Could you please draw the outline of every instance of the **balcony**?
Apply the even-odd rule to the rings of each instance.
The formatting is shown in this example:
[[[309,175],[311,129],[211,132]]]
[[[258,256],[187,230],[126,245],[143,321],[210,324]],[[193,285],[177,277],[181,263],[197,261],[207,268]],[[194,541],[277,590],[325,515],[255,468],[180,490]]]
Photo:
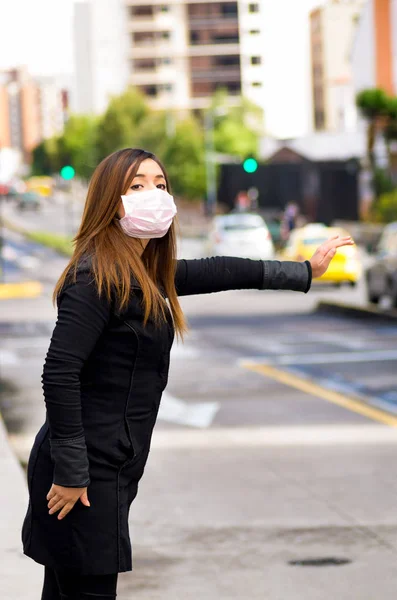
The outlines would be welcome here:
[[[234,27],[238,29],[238,17],[233,15],[229,17],[215,16],[189,18],[188,23],[189,29],[201,29],[229,27]]]
[[[240,43],[201,43],[188,46],[188,56],[192,57],[195,56],[207,56],[230,55],[240,54]]]
[[[226,81],[233,82],[239,82],[241,79],[241,73],[239,67],[232,66],[234,67],[216,67],[208,69],[191,69],[191,75],[192,81],[202,82],[200,81],[222,82]]]

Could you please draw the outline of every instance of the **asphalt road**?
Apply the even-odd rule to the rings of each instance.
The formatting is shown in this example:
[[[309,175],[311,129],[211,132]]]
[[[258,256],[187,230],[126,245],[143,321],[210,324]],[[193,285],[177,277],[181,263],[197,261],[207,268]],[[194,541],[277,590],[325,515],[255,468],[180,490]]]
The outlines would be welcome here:
[[[173,600],[185,599],[348,600],[394,600],[396,594],[397,522],[395,503],[397,485],[394,474],[397,433],[395,428],[397,324],[372,319],[362,320],[313,312],[320,298],[365,303],[365,291],[362,286],[354,290],[313,290],[309,294],[249,291],[225,293],[181,299],[191,327],[184,345],[174,346],[170,378],[154,435],[152,452],[130,518],[135,567],[133,573],[121,574],[118,599]],[[0,333],[0,374],[8,387],[1,397],[1,410],[10,430],[10,438],[21,460],[26,460],[34,435],[44,420],[44,408],[40,385],[41,370],[55,316],[50,302],[51,278],[64,265],[64,259],[46,257],[43,273],[45,293],[41,299],[1,302]],[[180,250],[184,256],[200,254],[197,244],[188,243]]]

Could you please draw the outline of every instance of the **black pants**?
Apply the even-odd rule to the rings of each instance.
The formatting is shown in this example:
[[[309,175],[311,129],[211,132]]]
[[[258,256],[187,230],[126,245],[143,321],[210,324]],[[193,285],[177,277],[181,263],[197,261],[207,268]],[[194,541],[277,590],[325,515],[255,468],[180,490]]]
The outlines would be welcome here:
[[[77,573],[69,571],[56,571],[45,566],[43,590],[41,600],[115,600],[118,574],[102,575],[81,575]]]

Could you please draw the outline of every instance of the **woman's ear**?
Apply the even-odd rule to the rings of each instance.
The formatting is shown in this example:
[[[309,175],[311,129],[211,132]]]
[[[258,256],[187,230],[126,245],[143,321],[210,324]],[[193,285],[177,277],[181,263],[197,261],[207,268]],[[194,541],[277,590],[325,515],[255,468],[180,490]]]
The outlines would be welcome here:
[[[117,213],[118,218],[120,219],[124,217],[125,215],[125,210],[123,204],[123,202],[121,201],[118,208]]]

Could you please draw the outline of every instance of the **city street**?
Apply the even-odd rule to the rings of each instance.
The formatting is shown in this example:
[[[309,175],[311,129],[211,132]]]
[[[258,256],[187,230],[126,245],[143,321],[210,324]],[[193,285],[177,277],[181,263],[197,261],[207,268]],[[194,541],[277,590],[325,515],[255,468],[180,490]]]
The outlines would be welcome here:
[[[134,572],[121,575],[118,598],[241,600],[252,598],[275,600],[394,599],[396,585],[397,521],[395,509],[396,483],[393,475],[397,440],[396,393],[395,383],[397,326],[391,321],[347,317],[314,312],[320,298],[365,304],[363,285],[355,289],[314,289],[307,295],[289,292],[236,291],[181,299],[191,328],[184,344],[174,345],[170,378],[153,438],[153,447],[137,499],[131,508],[130,522],[134,556]],[[22,463],[27,460],[33,438],[45,418],[40,376],[55,316],[50,300],[51,287],[66,260],[49,254],[38,271],[46,293],[40,298],[1,302],[1,375],[6,384],[0,408],[10,432],[10,440]],[[182,243],[181,256],[200,256],[200,242],[189,240]],[[304,560],[314,561],[314,566],[301,566]]]

